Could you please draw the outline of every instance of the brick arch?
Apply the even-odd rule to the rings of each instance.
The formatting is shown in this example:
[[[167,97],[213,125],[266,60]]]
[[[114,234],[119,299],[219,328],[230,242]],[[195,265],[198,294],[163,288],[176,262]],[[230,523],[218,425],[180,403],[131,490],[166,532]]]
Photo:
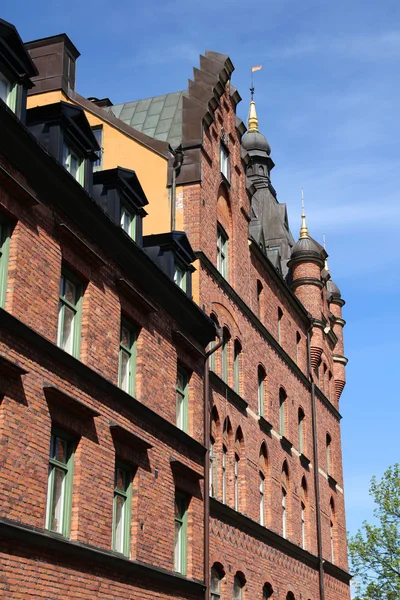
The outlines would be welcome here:
[[[225,325],[233,331],[239,332],[240,336],[242,336],[242,332],[238,323],[235,317],[229,307],[225,303],[216,300],[211,303],[212,308],[210,313],[218,314],[219,318],[218,320],[221,326]]]

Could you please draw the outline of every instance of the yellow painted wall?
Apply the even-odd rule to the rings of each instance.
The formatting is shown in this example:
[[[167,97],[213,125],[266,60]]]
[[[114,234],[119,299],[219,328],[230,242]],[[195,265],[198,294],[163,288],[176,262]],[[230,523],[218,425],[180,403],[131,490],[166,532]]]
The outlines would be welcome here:
[[[103,169],[110,169],[118,166],[130,169],[135,171],[149,202],[145,208],[148,214],[143,221],[143,235],[165,232],[170,230],[170,215],[167,186],[167,159],[157,154],[150,149],[143,146],[139,143],[89,111],[84,109],[87,118],[91,126],[103,125]],[[54,91],[28,97],[28,108],[54,103],[62,100],[72,102],[60,91]]]

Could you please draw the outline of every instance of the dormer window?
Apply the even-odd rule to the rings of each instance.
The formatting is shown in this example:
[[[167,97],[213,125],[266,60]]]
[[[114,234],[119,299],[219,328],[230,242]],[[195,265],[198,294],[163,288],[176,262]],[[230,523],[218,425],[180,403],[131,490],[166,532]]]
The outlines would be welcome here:
[[[18,97],[19,87],[17,83],[13,83],[4,73],[0,71],[0,97],[10,109],[15,113],[17,113],[18,101]]]
[[[77,152],[74,149],[67,145],[64,145],[63,152],[63,164],[67,171],[83,186],[84,184],[84,168],[85,162],[83,158],[79,156]]]
[[[186,292],[187,284],[187,272],[185,268],[179,264],[175,264],[174,277],[174,281],[182,290]]]
[[[122,204],[121,207],[121,217],[120,221],[121,227],[135,242],[136,240],[136,215],[129,211],[127,207]]]
[[[226,144],[221,143],[220,146],[220,171],[227,181],[230,182],[230,157],[229,152],[225,145]]]

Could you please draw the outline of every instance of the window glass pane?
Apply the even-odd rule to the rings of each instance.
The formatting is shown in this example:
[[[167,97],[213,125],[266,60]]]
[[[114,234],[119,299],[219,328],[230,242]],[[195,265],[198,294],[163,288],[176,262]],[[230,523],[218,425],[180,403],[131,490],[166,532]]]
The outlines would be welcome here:
[[[67,442],[57,437],[53,437],[52,448],[52,458],[56,459],[59,462],[66,464],[67,462]]]
[[[62,328],[61,333],[60,347],[72,355],[73,347],[73,328],[75,313],[72,309],[65,305],[61,307],[62,314],[61,325]]]
[[[181,530],[182,524],[178,521],[176,519],[175,524],[175,534],[174,557],[174,565],[175,571],[180,572],[181,570]]]
[[[63,294],[64,298],[70,303],[74,305],[75,305],[76,301],[76,286],[69,280],[65,278],[63,278],[64,285]]]
[[[120,386],[124,391],[129,392],[129,364],[130,356],[125,350],[121,349],[120,358]]]
[[[66,475],[65,471],[56,467],[53,467],[53,472],[52,476],[53,482],[53,497],[52,508],[50,518],[50,526],[51,530],[62,534],[63,522],[63,516],[65,489],[65,477]]]
[[[124,509],[125,499],[117,494],[115,497],[115,534],[114,549],[119,552],[123,553],[124,545],[123,541],[124,539]]]
[[[11,86],[10,82],[1,72],[0,74],[0,97],[7,105],[8,97],[10,92]]]

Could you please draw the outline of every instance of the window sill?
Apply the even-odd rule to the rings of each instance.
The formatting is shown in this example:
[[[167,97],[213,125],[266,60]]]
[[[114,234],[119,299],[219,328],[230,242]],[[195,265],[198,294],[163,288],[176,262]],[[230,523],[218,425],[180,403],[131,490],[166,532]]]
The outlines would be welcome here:
[[[303,453],[301,453],[300,456],[300,461],[304,468],[309,468],[309,466],[311,462],[309,458]]]
[[[337,486],[337,481],[330,475],[328,475],[328,482],[330,486],[332,489],[336,490]]]
[[[272,424],[265,419],[264,416],[259,415],[259,425],[260,429],[266,433],[266,434],[271,435],[271,432],[273,428]]]
[[[290,454],[291,454],[291,452],[293,445],[286,437],[282,435],[280,441],[281,445],[284,450]]]

